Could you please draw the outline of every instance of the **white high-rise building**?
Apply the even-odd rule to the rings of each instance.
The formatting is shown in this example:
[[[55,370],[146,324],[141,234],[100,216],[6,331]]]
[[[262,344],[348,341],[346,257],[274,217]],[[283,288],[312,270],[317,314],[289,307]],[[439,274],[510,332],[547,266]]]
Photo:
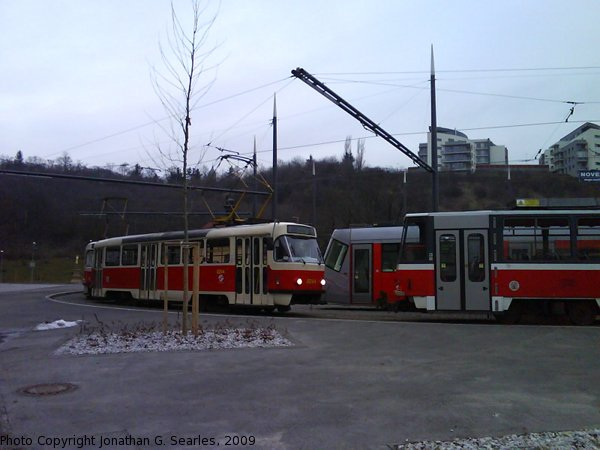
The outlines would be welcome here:
[[[503,145],[496,145],[489,139],[469,139],[467,135],[459,131],[438,127],[437,130],[437,143],[438,169],[442,171],[469,171],[474,172],[478,165],[508,165],[507,148]],[[431,165],[431,132],[428,132],[427,138],[428,142],[419,144],[419,157]]]
[[[566,174],[577,177],[580,171],[600,170],[600,126],[587,122],[576,129],[545,150],[539,160],[539,164],[547,164],[551,172]]]

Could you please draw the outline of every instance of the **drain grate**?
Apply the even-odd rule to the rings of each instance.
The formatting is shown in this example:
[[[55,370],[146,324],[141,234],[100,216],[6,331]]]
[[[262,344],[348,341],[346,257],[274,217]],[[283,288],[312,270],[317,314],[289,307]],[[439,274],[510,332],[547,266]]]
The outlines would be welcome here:
[[[48,384],[41,384],[23,387],[16,391],[21,394],[32,396],[48,396],[60,394],[72,391],[78,388],[75,384],[67,383],[52,383]]]

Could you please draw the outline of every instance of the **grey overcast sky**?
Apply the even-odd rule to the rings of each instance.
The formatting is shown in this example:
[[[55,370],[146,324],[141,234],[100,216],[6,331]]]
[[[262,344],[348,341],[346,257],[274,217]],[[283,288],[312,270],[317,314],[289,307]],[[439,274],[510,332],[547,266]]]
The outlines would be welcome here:
[[[218,14],[209,37],[209,45],[219,45],[211,57],[219,69],[206,75],[215,82],[192,116],[193,161],[204,153],[203,164],[210,168],[219,154],[214,146],[250,154],[255,136],[261,165],[267,169],[271,164],[271,121],[274,92],[277,98],[280,159],[342,157],[345,137],[365,138],[366,165],[396,168],[413,166],[400,152],[362,128],[359,123],[289,73],[296,67],[305,68],[417,153],[419,142],[425,142],[430,119],[429,75],[430,49],[434,45],[437,86],[438,126],[461,130],[473,139],[487,138],[508,147],[511,163],[535,163],[534,155],[586,121],[600,122],[600,2],[596,0],[413,1],[403,0],[226,0],[208,3],[208,14]],[[158,45],[165,42],[170,22],[170,3],[165,0],[0,0],[0,156],[13,157],[19,149],[27,157],[54,159],[68,152],[72,159],[92,167],[124,163],[154,166],[157,145],[170,145],[159,124],[166,114],[152,88],[150,67],[161,68]],[[191,7],[187,0],[173,2],[184,26],[189,22]],[[578,102],[567,124],[571,103]]]

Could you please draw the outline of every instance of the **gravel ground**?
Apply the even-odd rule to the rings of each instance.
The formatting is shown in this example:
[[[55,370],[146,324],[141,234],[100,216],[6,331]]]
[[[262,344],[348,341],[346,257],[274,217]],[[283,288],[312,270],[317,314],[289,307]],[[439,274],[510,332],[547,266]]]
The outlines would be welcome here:
[[[469,450],[492,449],[528,449],[535,450],[574,449],[600,449],[600,428],[591,430],[535,433],[494,437],[457,439],[450,441],[427,441],[399,444],[391,448],[399,450],[448,450],[465,449]]]
[[[166,351],[195,350],[268,347],[279,347],[292,346],[291,342],[274,329],[270,328],[230,328],[224,329],[203,330],[196,336],[190,333],[185,335],[178,331],[169,331],[165,334],[159,331],[145,332],[125,331],[106,333],[97,331],[84,335],[79,335],[70,340],[55,352],[59,355],[103,354],[112,353]]]

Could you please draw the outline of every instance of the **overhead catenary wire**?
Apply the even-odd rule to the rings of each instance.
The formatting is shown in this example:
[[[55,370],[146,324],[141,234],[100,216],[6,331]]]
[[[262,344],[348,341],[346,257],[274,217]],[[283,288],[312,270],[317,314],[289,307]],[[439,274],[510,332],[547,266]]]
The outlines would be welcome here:
[[[451,69],[441,70],[436,67],[436,73],[465,73],[488,72],[525,72],[548,71],[584,70],[595,70],[600,69],[600,66],[564,66],[562,67],[550,67],[528,68],[493,68],[459,69]],[[326,76],[333,75],[337,76],[348,75],[383,75],[406,74],[430,74],[430,69],[426,70],[412,71],[383,71],[361,72],[316,72],[315,75]]]
[[[564,124],[564,121],[555,121],[551,122],[526,123],[518,124],[497,125],[477,127],[461,128],[457,128],[457,130],[464,131],[476,131],[496,129],[503,129],[555,125],[559,125]],[[347,137],[337,139],[282,147],[278,147],[278,151],[293,150],[342,143],[346,141]],[[423,135],[428,132],[423,130],[424,131],[418,131],[398,133],[390,133],[396,136]],[[378,137],[375,135],[367,135],[354,138],[351,138],[352,141],[356,141],[360,139],[373,139]],[[600,119],[592,119],[588,120],[580,120],[569,122],[571,123],[575,123],[600,122]],[[262,153],[272,152],[272,148],[267,148],[269,149],[257,150],[257,154]],[[239,152],[241,155],[250,154],[253,152]],[[205,161],[206,162],[210,162],[217,161],[217,159]],[[519,160],[520,161],[532,161],[533,159]]]
[[[442,88],[437,87],[436,91],[473,95],[497,97],[544,102],[575,104],[600,104],[600,101],[576,101],[568,100],[552,99],[537,97],[521,96],[508,94],[481,92],[465,90]],[[340,82],[387,86],[394,86],[404,88],[409,88],[423,90],[428,90],[429,88],[416,85],[399,84],[395,83],[374,81],[356,80],[327,79],[328,82],[334,80]]]
[[[563,73],[583,72],[600,69],[600,66],[571,66],[567,67],[510,68],[437,70],[438,73],[524,73],[539,74],[552,71]],[[559,103],[575,105],[584,104],[598,104],[598,101],[580,101],[553,99],[540,97],[515,96],[506,94],[481,92],[466,90],[458,90],[439,88],[437,90],[464,94],[511,98],[529,101],[537,101]],[[69,147],[46,156],[50,156],[83,147],[141,129],[141,128],[155,124],[157,120],[149,122],[132,127],[73,146]],[[286,77],[233,94],[205,104],[198,105],[197,110],[218,103],[280,83],[293,77]],[[350,83],[360,83],[387,86],[397,89],[408,88],[426,90],[426,87],[419,87],[424,81],[414,84],[389,83],[360,80],[350,80],[341,78],[333,79],[331,81]],[[429,71],[393,71],[385,72],[331,72],[322,74],[341,77],[351,75],[386,75],[409,74],[422,74],[429,73]],[[564,115],[563,122],[549,122],[525,124],[502,125],[486,127],[464,128],[457,128],[463,131],[523,127],[556,124],[564,123]],[[345,139],[333,140],[281,147],[282,151],[332,144],[345,141]],[[259,105],[251,111],[226,128],[215,138],[211,142],[221,139],[228,134],[231,130],[239,128],[240,123],[261,106]],[[424,134],[425,132],[401,133],[393,133],[393,135],[402,136],[413,134]],[[287,117],[280,117],[281,120],[302,114],[301,112],[292,114]],[[585,121],[572,121],[570,114],[567,118],[569,123],[580,123]],[[97,154],[82,158],[87,160],[103,155]],[[369,139],[375,136],[365,136],[356,139]],[[168,116],[158,120],[168,120]],[[264,153],[272,150],[260,150]],[[116,153],[112,150],[109,154]],[[379,93],[369,95],[381,95]]]
[[[65,148],[46,155],[44,157],[48,157],[67,152],[106,140],[141,129],[160,122],[171,119],[171,116],[167,116],[150,121],[119,131],[88,141]],[[291,78],[290,76],[277,80],[224,97],[195,107],[192,111],[194,111],[208,107],[219,103],[224,102],[243,95],[280,83]]]

